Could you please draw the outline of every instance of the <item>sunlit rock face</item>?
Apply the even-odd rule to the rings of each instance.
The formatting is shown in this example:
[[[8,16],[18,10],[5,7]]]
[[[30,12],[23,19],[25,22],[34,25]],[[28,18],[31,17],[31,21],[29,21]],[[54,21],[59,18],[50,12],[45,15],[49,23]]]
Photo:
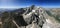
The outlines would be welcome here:
[[[56,16],[60,13],[55,13],[58,12],[58,8],[57,10],[53,9],[46,12],[50,12],[46,14],[48,14],[48,15],[46,19],[46,22],[44,23],[42,28],[60,28],[60,21],[59,23],[60,20],[56,20],[59,19],[59,15],[58,17]]]
[[[47,20],[49,21],[45,20],[47,21],[44,23],[42,28],[60,28],[60,24],[56,24],[51,22],[51,20]]]

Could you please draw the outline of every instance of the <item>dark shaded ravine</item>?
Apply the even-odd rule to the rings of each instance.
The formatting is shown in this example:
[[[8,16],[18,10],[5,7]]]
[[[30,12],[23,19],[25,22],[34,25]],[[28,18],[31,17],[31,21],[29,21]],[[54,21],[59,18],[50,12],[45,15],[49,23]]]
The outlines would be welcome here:
[[[19,15],[14,18],[14,19],[19,26],[24,26],[28,25],[24,20],[22,15]]]

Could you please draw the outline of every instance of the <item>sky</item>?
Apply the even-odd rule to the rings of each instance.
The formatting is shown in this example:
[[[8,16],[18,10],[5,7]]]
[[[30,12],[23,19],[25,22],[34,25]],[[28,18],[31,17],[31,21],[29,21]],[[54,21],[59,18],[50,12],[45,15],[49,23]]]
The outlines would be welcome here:
[[[60,0],[0,0],[0,8],[20,8],[29,6],[33,5],[40,6],[46,8],[60,8]]]

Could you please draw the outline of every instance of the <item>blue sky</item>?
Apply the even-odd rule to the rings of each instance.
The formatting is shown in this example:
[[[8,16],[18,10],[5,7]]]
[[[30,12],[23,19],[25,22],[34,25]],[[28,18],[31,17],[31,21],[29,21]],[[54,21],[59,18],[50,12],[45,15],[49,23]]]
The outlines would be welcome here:
[[[30,6],[34,4],[34,5],[39,6],[46,8],[60,8],[60,0],[0,0],[0,8],[19,8],[23,7]]]

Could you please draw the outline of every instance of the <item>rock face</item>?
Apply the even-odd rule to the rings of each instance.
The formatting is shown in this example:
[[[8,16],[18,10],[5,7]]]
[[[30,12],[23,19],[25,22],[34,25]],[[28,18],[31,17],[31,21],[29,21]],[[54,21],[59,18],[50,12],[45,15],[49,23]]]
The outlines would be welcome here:
[[[45,15],[47,16],[46,22],[44,23],[42,28],[60,28],[60,23],[59,20],[60,22],[59,18],[58,14],[60,14],[55,12],[60,12],[58,10],[60,9],[54,10],[56,9],[51,9],[53,10],[49,10],[45,13],[49,15]]]
[[[2,19],[1,23],[2,21],[2,28],[60,28],[60,23],[59,25],[58,21],[55,20],[60,18],[59,17],[58,14],[53,14],[56,12],[49,10],[48,11],[43,8],[34,6],[33,4],[31,7],[24,8],[18,9],[8,12],[3,12],[1,16],[1,21]],[[58,17],[57,18],[57,16],[58,16]]]
[[[1,18],[2,18],[2,22],[3,22],[3,28],[42,28],[42,27],[45,21],[44,20],[45,20],[45,18],[43,19],[43,14],[42,13],[43,13],[42,9],[40,9],[40,8],[36,7],[33,5],[31,7],[28,7],[28,8],[21,8],[21,9],[18,9],[10,12],[6,12],[6,13],[4,12],[4,13],[2,13],[2,17]],[[32,23],[33,21],[35,21],[35,23]],[[8,16],[9,18],[7,18]],[[6,17],[7,19],[5,19]],[[5,25],[7,25],[5,26]],[[41,12],[41,13],[40,13]],[[4,17],[4,18],[3,17]],[[8,20],[7,20],[8,19]],[[6,21],[5,20],[6,20]],[[13,24],[13,25],[12,24]],[[11,25],[12,25],[12,26]],[[11,27],[10,27],[11,26]]]
[[[32,27],[32,23],[33,21],[36,21],[36,24],[35,24],[38,27],[39,26],[40,28],[42,28],[42,27],[45,21],[45,19],[43,15],[44,15],[43,13],[44,13],[44,10],[41,8],[34,7],[34,9],[33,8],[31,12],[25,15],[25,18],[24,18],[28,25],[27,27],[30,28]],[[26,17],[26,16],[28,16]],[[24,15],[23,16],[24,16]],[[30,24],[30,25],[29,25]],[[30,26],[30,27],[29,26]],[[36,28],[36,27],[35,28]]]

